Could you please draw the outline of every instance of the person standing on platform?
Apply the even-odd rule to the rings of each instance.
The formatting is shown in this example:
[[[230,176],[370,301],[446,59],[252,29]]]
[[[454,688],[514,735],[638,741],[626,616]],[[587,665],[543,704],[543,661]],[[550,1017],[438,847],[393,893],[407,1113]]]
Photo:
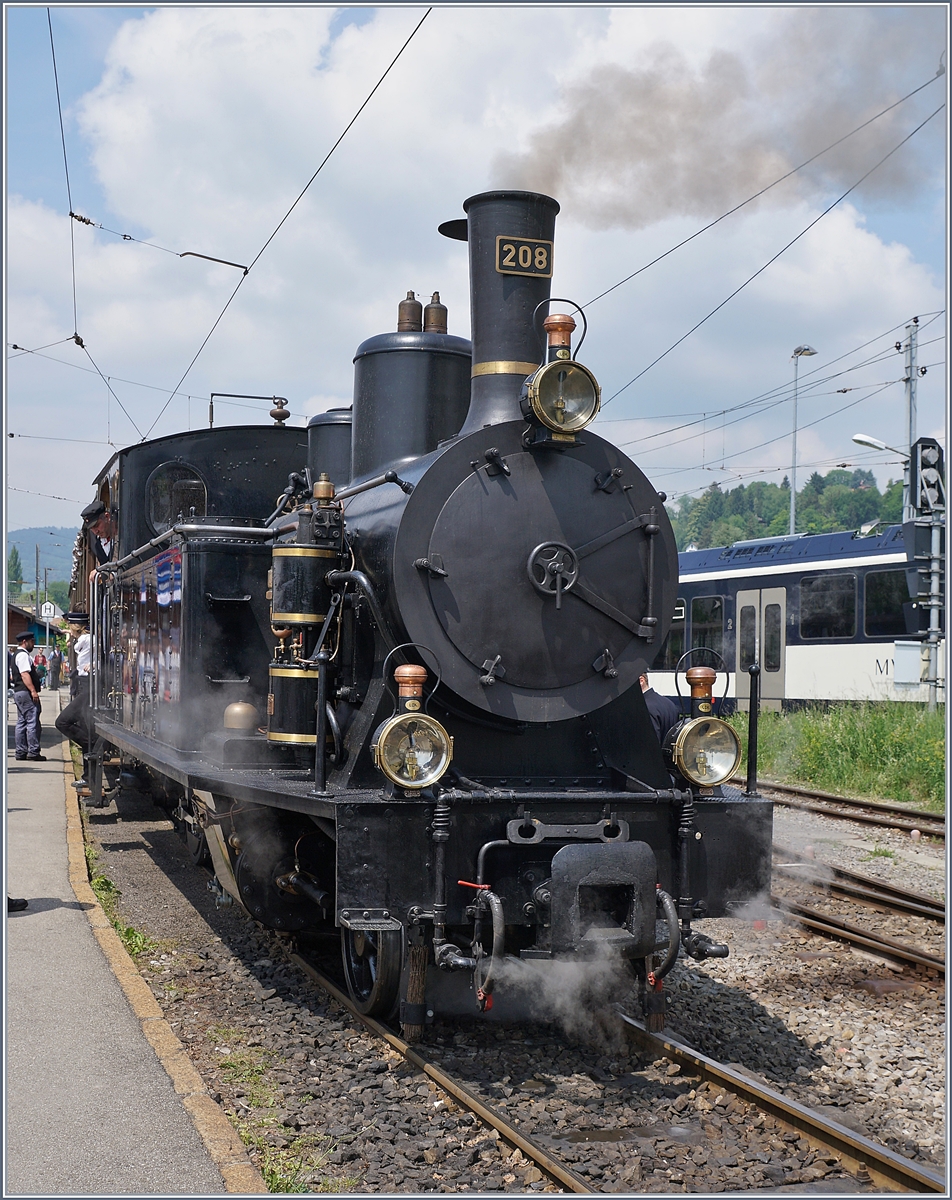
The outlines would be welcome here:
[[[69,612],[66,617],[71,637],[75,638],[74,645],[76,668],[71,675],[71,700],[55,720],[56,729],[71,741],[79,745],[85,757],[90,748],[92,740],[89,720],[91,641],[88,629],[89,615],[82,612]],[[83,779],[87,778],[84,759]]]
[[[681,720],[681,714],[676,704],[668,697],[658,694],[651,688],[647,675],[640,675],[640,682],[644,699],[659,743],[663,745],[666,734]]]
[[[35,642],[33,632],[26,632],[17,636],[18,647],[14,659],[14,699],[17,709],[17,719],[15,731],[15,758],[20,761],[47,761],[40,751],[40,732],[39,719],[41,708],[39,677],[31,657]]]
[[[55,640],[49,656],[50,688],[51,691],[58,691],[60,687],[61,675],[63,660],[63,654]]]

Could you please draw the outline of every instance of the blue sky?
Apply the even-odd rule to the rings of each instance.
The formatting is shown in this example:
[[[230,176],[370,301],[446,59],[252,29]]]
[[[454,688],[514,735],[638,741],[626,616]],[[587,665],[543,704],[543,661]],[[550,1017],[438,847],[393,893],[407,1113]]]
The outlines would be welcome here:
[[[389,328],[401,293],[440,289],[451,310],[451,332],[469,332],[465,258],[432,231],[472,193],[498,184],[550,189],[564,205],[558,228],[556,294],[590,297],[717,215],[721,194],[735,202],[934,74],[947,39],[943,7],[560,9],[447,7],[435,11],[244,287],[188,378],[154,430],[168,434],[199,420],[210,390],[288,394],[296,421],[349,399],[352,349],[366,337]],[[189,8],[53,8],[52,15],[75,210],[117,231],[248,263],[425,10]],[[790,418],[791,349],[806,340],[820,351],[808,366],[822,379],[839,369],[827,365],[873,338],[886,349],[905,319],[945,309],[945,112],[734,301],[608,407],[600,423],[669,494],[759,477],[780,481],[788,449],[773,440]],[[113,444],[138,436],[79,350],[67,343],[39,356],[13,356],[9,342],[35,348],[73,333],[66,196],[45,9],[7,7],[7,427],[14,435],[85,440],[36,443],[59,486],[34,488],[66,501],[9,493],[11,523],[65,523]],[[731,292],[946,97],[947,75],[836,156],[728,220],[592,308],[585,357],[609,396]],[[79,326],[88,348],[141,430],[150,425],[236,283],[230,268],[207,267],[76,225]],[[859,429],[898,443],[903,395],[889,357],[847,378],[806,390],[801,400],[800,478],[843,461],[873,468],[882,482],[899,470],[889,456],[859,450],[849,439]],[[673,112],[671,128],[686,139],[684,188],[659,200],[612,129],[662,128]],[[919,390],[920,433],[944,435],[944,315],[935,315],[919,360],[931,367]],[[722,411],[774,389],[784,402],[731,427]],[[711,412],[707,433],[686,443],[664,431],[693,412]],[[637,151],[669,177],[685,163],[650,141]],[[835,417],[843,382],[862,384],[869,399]],[[598,136],[585,140],[571,131],[594,119]],[[260,413],[234,407],[231,420],[260,420]],[[697,92],[710,96],[706,112],[690,108]],[[552,144],[566,148],[562,168],[553,166]],[[10,484],[27,487],[13,459]]]

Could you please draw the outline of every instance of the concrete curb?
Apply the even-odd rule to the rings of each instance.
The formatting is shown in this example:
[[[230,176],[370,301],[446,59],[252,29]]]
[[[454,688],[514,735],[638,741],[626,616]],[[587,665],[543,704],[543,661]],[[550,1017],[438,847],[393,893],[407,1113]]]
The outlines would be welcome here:
[[[222,1176],[227,1194],[248,1195],[268,1195],[268,1189],[260,1172],[251,1160],[235,1129],[220,1108],[210,1097],[184,1046],[163,1016],[160,1006],[105,914],[89,882],[84,833],[78,798],[72,784],[72,762],[67,751],[64,766],[69,881],[78,901],[83,907],[98,942],[160,1064],[164,1068],[215,1165]]]

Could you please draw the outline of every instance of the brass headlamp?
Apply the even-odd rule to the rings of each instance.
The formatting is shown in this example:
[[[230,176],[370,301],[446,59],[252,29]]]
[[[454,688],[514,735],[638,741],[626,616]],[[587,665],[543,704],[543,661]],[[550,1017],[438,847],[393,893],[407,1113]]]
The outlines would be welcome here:
[[[399,686],[398,712],[377,729],[371,745],[375,765],[393,784],[406,789],[423,789],[437,782],[450,766],[453,754],[453,740],[439,721],[420,711],[423,684],[427,677],[426,669],[414,664],[407,664],[397,668],[394,674]]]
[[[735,730],[726,722],[713,716],[702,716],[683,722],[672,729],[665,739],[664,754],[671,766],[692,783],[704,787],[712,787],[729,780],[741,762],[741,746]]]
[[[600,406],[600,388],[593,374],[584,366],[571,360],[556,360],[543,366],[527,382],[527,400],[532,413],[546,428],[558,433],[571,434],[586,428],[597,416]]]

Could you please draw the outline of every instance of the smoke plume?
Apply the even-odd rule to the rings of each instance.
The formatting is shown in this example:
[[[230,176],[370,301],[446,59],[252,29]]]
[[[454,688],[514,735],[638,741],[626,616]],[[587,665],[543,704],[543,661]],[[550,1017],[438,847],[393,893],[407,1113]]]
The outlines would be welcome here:
[[[711,219],[773,181],[935,75],[945,43],[945,7],[873,8],[799,8],[776,20],[771,35],[749,42],[743,51],[714,50],[701,65],[694,65],[672,44],[654,44],[635,66],[605,63],[563,88],[561,118],[531,134],[525,152],[498,155],[492,171],[494,186],[525,188],[557,196],[589,228],[640,228],[671,216]],[[943,101],[944,81],[932,85],[770,193],[764,201],[783,204],[845,190]],[[942,180],[945,119],[940,115],[863,185],[863,196],[895,201],[910,197],[928,180]]]

